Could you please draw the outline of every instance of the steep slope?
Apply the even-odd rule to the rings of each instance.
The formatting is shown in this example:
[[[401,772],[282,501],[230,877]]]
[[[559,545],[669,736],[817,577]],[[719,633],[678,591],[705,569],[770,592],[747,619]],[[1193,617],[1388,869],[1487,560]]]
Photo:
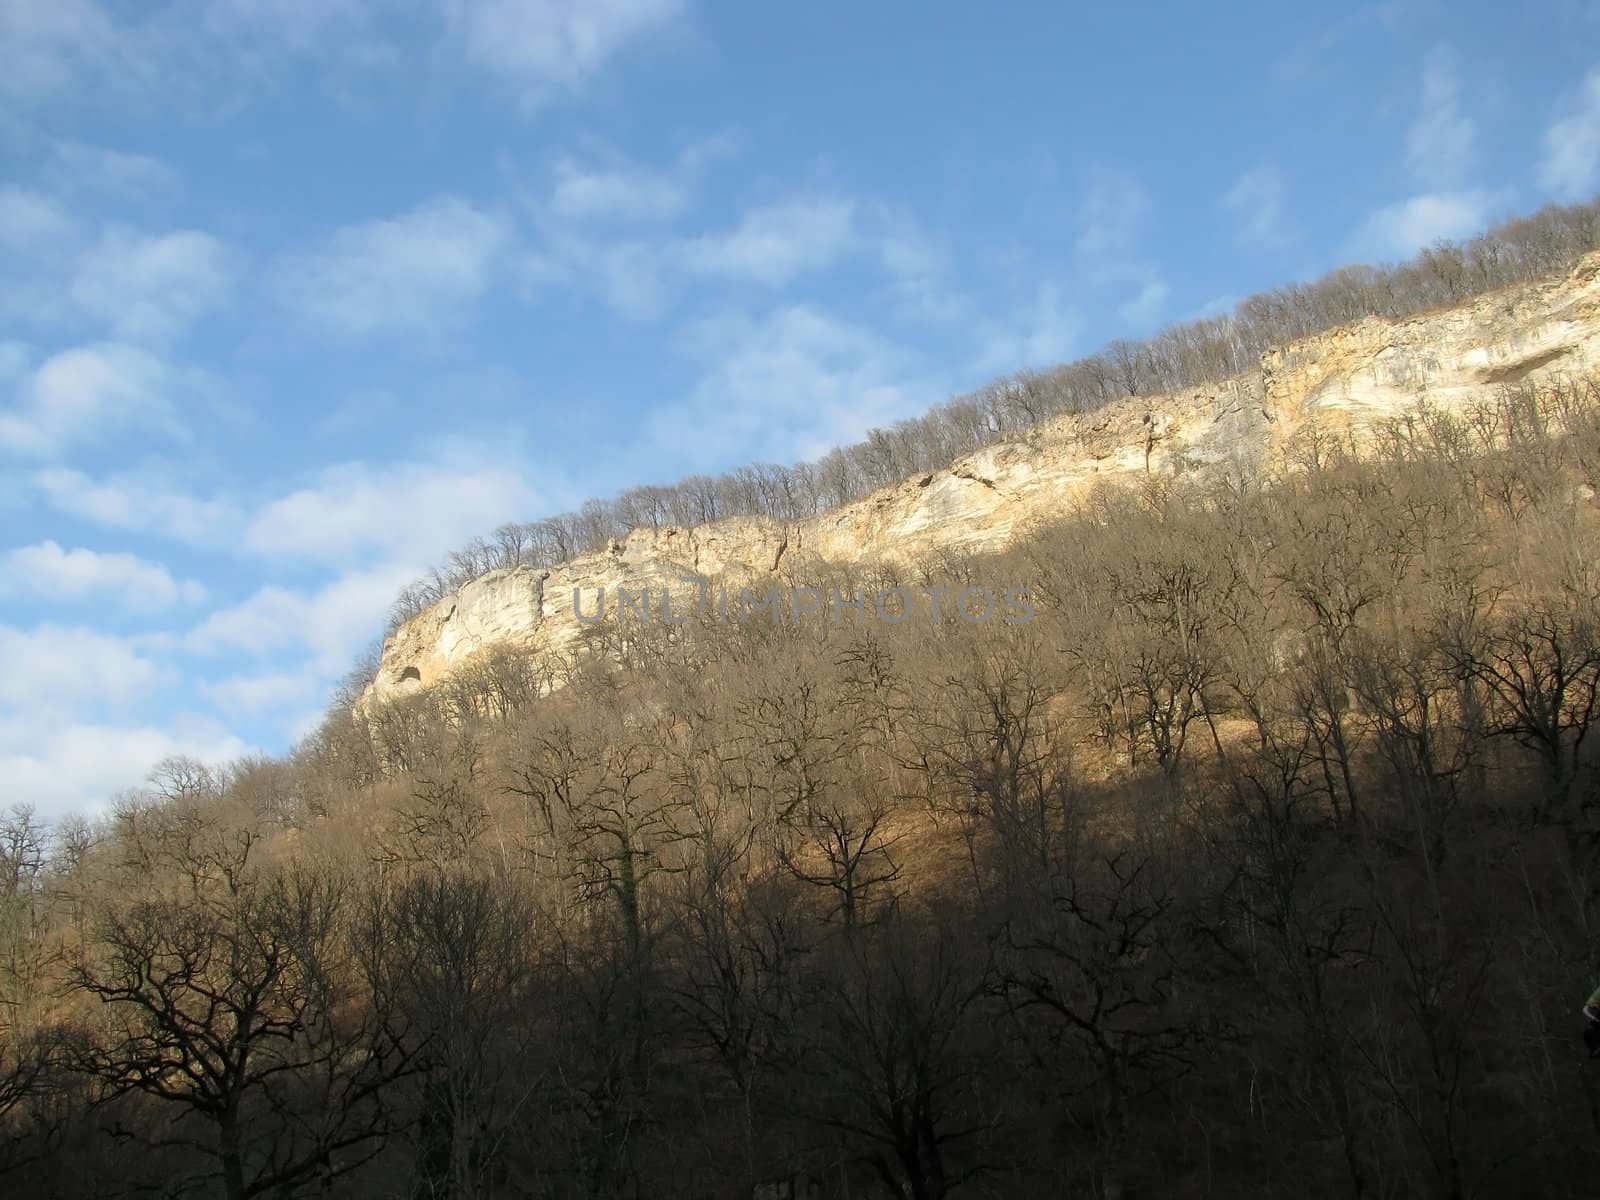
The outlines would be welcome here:
[[[581,590],[584,614],[594,616],[598,590],[670,588],[675,601],[695,596],[695,576],[739,587],[808,559],[912,563],[938,552],[998,550],[1031,522],[1066,510],[1097,483],[1174,472],[1276,471],[1289,463],[1320,432],[1360,445],[1386,423],[1427,403],[1448,411],[1464,411],[1510,384],[1586,374],[1600,367],[1600,254],[1588,256],[1565,278],[1505,289],[1452,308],[1397,322],[1371,318],[1267,352],[1254,373],[1170,395],[1130,398],[1090,413],[1054,419],[1016,440],[990,446],[931,474],[882,490],[849,505],[796,523],[741,516],[694,528],[638,529],[603,552],[580,556],[549,570],[522,568],[489,572],[400,626],[385,643],[377,676],[362,696],[363,705],[440,681],[485,647],[511,642],[549,653],[569,647],[587,626],[573,611],[575,590]]]

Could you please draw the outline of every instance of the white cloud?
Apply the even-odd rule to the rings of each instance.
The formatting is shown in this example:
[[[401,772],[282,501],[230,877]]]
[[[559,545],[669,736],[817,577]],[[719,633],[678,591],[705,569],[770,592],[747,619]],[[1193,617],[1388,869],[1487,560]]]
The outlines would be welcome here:
[[[1600,66],[1591,70],[1575,93],[1564,101],[1560,115],[1545,132],[1543,157],[1540,168],[1540,182],[1547,190],[1559,198],[1570,201],[1588,197],[1600,184]]]
[[[45,623],[29,629],[0,624],[0,773],[8,799],[34,803],[47,817],[94,808],[144,775],[157,760],[170,754],[186,753],[214,761],[235,757],[250,748],[214,722],[178,714],[154,721],[149,714],[163,710],[179,678],[171,665],[151,656],[161,637],[116,637],[79,625]]]
[[[242,603],[209,614],[184,640],[188,649],[212,654],[225,649],[242,649],[257,655],[272,653],[308,640],[310,631],[304,622],[313,615],[312,603],[306,595],[281,586],[269,585],[258,590]],[[403,578],[391,596],[405,585]]]
[[[743,214],[732,227],[695,236],[613,241],[597,240],[570,229],[559,230],[549,239],[549,255],[527,263],[525,281],[531,289],[558,280],[594,289],[620,314],[633,318],[657,317],[673,294],[691,280],[713,280],[778,288],[808,274],[825,271],[850,255],[869,256],[901,285],[935,269],[935,256],[908,221],[876,207],[863,213],[863,206],[844,196],[798,197],[755,208]]]
[[[193,5],[189,15],[193,32],[214,43],[219,42],[254,60],[270,54],[311,55],[334,50],[346,51],[351,40],[373,38],[372,19],[387,8],[400,7],[391,0],[204,0]]]
[[[1436,189],[1454,187],[1470,174],[1476,155],[1476,130],[1474,122],[1460,112],[1461,84],[1455,56],[1447,47],[1436,47],[1426,56],[1423,69],[1421,108],[1410,129],[1408,139],[1408,164],[1415,177],[1426,186]]]
[[[465,62],[496,75],[515,91],[524,108],[532,109],[558,92],[577,92],[614,56],[626,46],[679,20],[686,10],[682,0],[474,0],[449,0],[446,8],[449,31]]]
[[[26,344],[15,340],[0,341],[0,384],[11,383],[21,378],[26,372],[32,360],[30,350]]]
[[[198,690],[221,710],[233,715],[281,711],[288,708],[305,709],[326,699],[327,679],[322,673],[314,670],[283,672],[278,671],[230,676],[214,682],[202,682]]]
[[[426,561],[453,548],[469,537],[529,511],[536,501],[523,471],[509,465],[491,465],[489,448],[483,447],[479,458],[468,458],[457,464],[401,463],[385,465],[348,464],[324,470],[315,484],[271,502],[257,513],[244,533],[242,544],[250,553],[337,563],[375,552]]]
[[[345,227],[335,232],[321,249],[280,263],[276,281],[282,299],[304,321],[339,335],[358,337],[387,333],[426,335],[459,323],[489,288],[497,262],[512,240],[512,232],[505,218],[479,210],[460,198],[444,195],[400,216]]]
[[[178,173],[154,157],[64,140],[53,145],[43,172],[53,188],[62,192],[93,192],[106,197],[129,200],[168,196],[179,190],[181,184]]]
[[[659,316],[671,288],[669,255],[659,246],[641,242],[624,242],[605,245],[568,241],[561,247],[568,274],[589,279],[617,313],[630,318],[643,319]]]
[[[312,484],[271,500],[247,514],[232,497],[195,495],[161,479],[125,476],[97,480],[75,469],[58,467],[33,471],[28,482],[53,508],[108,528],[133,530],[196,545],[221,546],[268,558],[340,564],[359,558],[407,561],[411,574],[475,534],[535,510],[539,501],[522,465],[505,463],[503,448],[467,444],[445,461],[378,464],[347,463],[322,470]],[[495,453],[501,456],[499,466],[488,462]]]
[[[608,147],[592,147],[582,156],[566,153],[557,156],[550,166],[551,182],[548,198],[532,203],[537,215],[567,222],[671,222],[690,209],[708,166],[737,152],[738,141],[732,134],[722,133],[694,140],[682,148],[668,164],[658,167],[638,163]]]
[[[209,719],[186,717],[174,721],[169,728],[76,721],[53,714],[29,713],[0,716],[0,777],[6,781],[7,795],[14,801],[31,803],[47,819],[99,811],[117,794],[147,775],[156,762],[173,755],[184,755],[217,765],[249,754],[253,748]]]
[[[37,325],[74,327],[87,324],[122,341],[164,340],[182,332],[199,317],[225,302],[239,267],[238,256],[214,236],[193,229],[154,233],[108,224],[95,237],[87,221],[76,220],[59,196],[12,186],[2,186],[0,196],[0,315]],[[120,161],[106,169],[114,173],[138,173],[139,168]]]
[[[1169,295],[1169,289],[1164,281],[1155,280],[1148,283],[1133,297],[1118,307],[1118,314],[1125,323],[1137,326],[1148,326],[1159,318]]]
[[[1077,245],[1079,253],[1087,258],[1107,258],[1122,255],[1133,249],[1150,208],[1149,193],[1134,176],[1123,170],[1106,167],[1097,167],[1090,171],[1085,192]]]
[[[33,255],[38,254],[42,248],[61,243],[73,236],[74,228],[73,222],[59,203],[39,192],[9,184],[0,187],[0,245],[11,251]]]
[[[6,668],[0,672],[0,705],[31,710],[99,704],[124,705],[146,696],[167,677],[165,670],[134,647],[128,640],[104,635],[92,629],[45,624],[28,631],[0,624],[0,661]]]
[[[33,457],[51,457],[74,443],[102,440],[112,433],[132,427],[180,432],[166,393],[179,382],[170,368],[148,352],[126,345],[106,343],[64,351],[43,362],[20,384],[16,401],[0,409],[0,450]]]
[[[1326,18],[1269,65],[1269,73],[1279,83],[1304,84],[1330,73],[1347,60],[1346,47],[1353,46],[1360,50],[1375,42],[1392,43],[1403,26],[1428,12],[1427,8],[1400,0],[1376,0],[1370,3],[1340,6],[1332,10],[1338,15]]]
[[[633,44],[671,28],[686,11],[686,0],[426,0],[177,0],[164,4],[110,4],[95,0],[0,0],[0,94],[22,102],[46,103],[64,94],[76,100],[145,104],[156,101],[187,109],[206,103],[237,104],[250,87],[279,83],[287,68],[309,61],[326,69],[328,87],[337,94],[350,93],[352,72],[374,69],[391,70],[403,61],[402,49],[386,33],[381,19],[391,11],[447,52],[412,67],[416,74],[446,66],[482,73],[513,92],[527,111],[559,93],[574,93],[587,86],[614,57]]]
[[[1350,239],[1347,252],[1367,257],[1405,258],[1436,242],[1460,239],[1481,231],[1508,193],[1465,185],[1477,156],[1475,123],[1459,111],[1461,85],[1455,57],[1448,47],[1435,47],[1423,61],[1421,107],[1408,133],[1407,158],[1410,171],[1427,190],[1373,212]]]
[[[878,264],[889,277],[888,289],[895,313],[903,319],[946,325],[959,321],[968,314],[970,299],[948,279],[949,258],[945,247],[926,232],[910,213],[885,205],[871,207],[863,223],[869,231],[862,235],[874,248]]]
[[[159,235],[147,235],[116,228],[107,230],[97,245],[83,254],[69,288],[72,301],[83,312],[106,323],[119,339],[165,339],[181,332],[207,312],[225,303],[235,272],[234,256],[220,240],[198,231],[183,231]]]
[[[1281,171],[1269,165],[1260,165],[1244,172],[1223,198],[1222,205],[1238,222],[1236,240],[1242,245],[1263,249],[1277,249],[1293,241],[1294,235],[1284,212],[1285,183]]]
[[[736,460],[764,459],[783,461],[812,457],[838,444],[859,439],[869,428],[911,415],[941,390],[913,377],[913,365],[905,351],[865,329],[847,325],[815,308],[798,305],[783,307],[758,320],[735,312],[690,325],[683,349],[706,364],[705,372],[689,399],[656,411],[648,425],[651,447],[670,446],[696,466],[725,466]]]
[[[31,0],[0,0],[0,91],[19,98],[39,98],[68,88],[83,72],[111,69],[128,49],[119,45],[119,31],[110,16],[93,0],[50,0],[46,4]]]
[[[1098,287],[1123,289],[1131,286],[1142,289],[1149,303],[1154,304],[1159,297],[1151,289],[1160,283],[1158,266],[1143,255],[1140,248],[1151,207],[1150,193],[1134,175],[1119,168],[1096,166],[1088,172],[1078,225],[1079,231],[1076,246],[1079,279]]]
[[[1239,297],[1232,293],[1223,293],[1208,300],[1192,313],[1186,320],[1199,320],[1230,315],[1238,308]]]
[[[195,545],[216,545],[234,536],[243,522],[233,503],[217,498],[200,498],[160,482],[122,476],[98,481],[75,469],[51,468],[34,472],[29,480],[53,508],[107,528],[139,531]]]
[[[205,590],[198,582],[176,580],[166,568],[128,553],[104,553],[81,548],[65,549],[51,539],[33,546],[19,547],[0,556],[0,594],[30,594],[49,600],[76,602],[101,594],[134,609],[159,610],[180,602],[192,605],[205,599]]]
[[[878,241],[878,257],[883,268],[898,280],[921,282],[931,280],[943,272],[947,265],[947,257],[942,248],[929,238],[913,219],[907,214],[885,210],[881,215],[883,229]]]
[[[1453,240],[1475,233],[1486,225],[1499,198],[1481,188],[1466,191],[1427,193],[1386,207],[1373,214],[1349,243],[1354,254],[1387,258],[1405,258],[1441,240]]]
[[[572,220],[666,221],[681,215],[689,206],[691,194],[686,181],[624,161],[604,165],[586,165],[570,157],[562,157],[553,167],[554,180],[549,205],[555,215]]]
[[[141,103],[155,97],[179,103],[198,101],[204,87],[227,91],[233,99],[246,79],[263,76],[289,59],[322,58],[343,67],[393,62],[393,52],[375,35],[373,18],[381,9],[407,7],[407,0],[180,0],[164,4],[109,4],[93,0],[0,0],[0,91],[23,101],[47,101],[64,92],[74,97]]]
[[[825,270],[852,248],[856,240],[854,203],[844,198],[817,198],[786,201],[747,213],[733,230],[692,239],[680,244],[675,255],[689,273],[751,280],[773,286],[783,285],[801,274]]]
[[[417,564],[392,562],[351,571],[316,591],[304,592],[276,586],[264,586],[240,604],[214,612],[186,636],[184,644],[191,651],[206,654],[240,652],[257,657],[271,656],[277,664],[297,651],[309,656],[303,667],[326,680],[344,673],[361,649],[382,629],[388,610],[401,590],[419,573]]]
[[[1009,373],[1028,367],[1041,367],[1065,361],[1075,345],[1081,330],[1081,321],[1077,312],[1063,302],[1060,290],[1054,283],[1039,286],[1032,305],[990,328],[984,337],[974,369],[982,373]]]

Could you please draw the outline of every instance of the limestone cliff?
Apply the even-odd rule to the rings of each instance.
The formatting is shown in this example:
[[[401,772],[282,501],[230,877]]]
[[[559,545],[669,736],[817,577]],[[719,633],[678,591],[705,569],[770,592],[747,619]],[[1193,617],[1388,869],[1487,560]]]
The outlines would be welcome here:
[[[385,643],[378,675],[362,700],[384,699],[439,681],[484,647],[508,641],[551,653],[570,645],[585,627],[572,610],[577,587],[591,606],[598,589],[672,586],[692,595],[694,574],[739,585],[774,574],[787,559],[915,561],[933,552],[1000,549],[1032,520],[1066,510],[1097,482],[1134,479],[1148,474],[1278,468],[1318,429],[1359,443],[1386,421],[1427,403],[1452,411],[1492,399],[1505,384],[1587,374],[1600,366],[1600,254],[1587,256],[1568,277],[1492,292],[1459,307],[1398,321],[1371,318],[1268,351],[1251,374],[1170,395],[1131,398],[1085,415],[1058,418],[1017,439],[990,446],[933,473],[890,487],[836,510],[792,524],[742,516],[694,528],[639,529],[605,551],[582,556],[549,570],[516,569],[490,572],[403,624]]]

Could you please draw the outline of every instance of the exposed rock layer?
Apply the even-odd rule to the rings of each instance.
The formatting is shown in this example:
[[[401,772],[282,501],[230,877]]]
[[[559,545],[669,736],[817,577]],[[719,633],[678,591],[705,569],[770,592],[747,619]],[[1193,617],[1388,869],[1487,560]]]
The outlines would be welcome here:
[[[1268,351],[1254,373],[1163,396],[1130,398],[1085,415],[1057,418],[1019,438],[982,449],[941,470],[876,492],[845,507],[795,523],[741,516],[694,528],[639,529],[603,552],[586,554],[547,571],[522,568],[490,572],[403,624],[385,643],[378,675],[361,700],[385,699],[441,680],[485,647],[509,641],[553,653],[570,645],[585,627],[573,612],[574,590],[582,589],[585,613],[592,616],[599,589],[672,587],[674,599],[695,593],[689,576],[703,576],[737,587],[812,557],[838,562],[917,561],[937,552],[999,550],[1033,520],[1066,511],[1097,483],[1179,471],[1277,470],[1319,431],[1360,442],[1386,422],[1426,403],[1455,412],[1491,399],[1507,384],[1589,374],[1600,364],[1600,254],[1588,256],[1566,278],[1497,291],[1458,307],[1396,322],[1372,318]]]

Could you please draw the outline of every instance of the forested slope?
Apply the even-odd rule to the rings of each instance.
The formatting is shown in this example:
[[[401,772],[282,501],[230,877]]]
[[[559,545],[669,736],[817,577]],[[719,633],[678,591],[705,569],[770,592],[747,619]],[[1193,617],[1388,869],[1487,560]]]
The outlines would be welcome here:
[[[293,756],[217,770],[172,761],[103,823],[46,830],[20,811],[6,825],[0,1012],[5,1185],[17,1195],[525,1196],[1590,1195],[1600,1165],[1599,1076],[1580,1045],[1578,1007],[1595,983],[1600,887],[1600,521],[1600,387],[1576,379],[1506,385],[1485,405],[1386,424],[1360,457],[1321,441],[1272,482],[1160,476],[1099,488],[1004,550],[892,568],[846,563],[809,582],[843,587],[1029,585],[1038,603],[1032,622],[710,621],[593,632],[553,659],[503,647],[439,684],[355,716],[345,698]]]

